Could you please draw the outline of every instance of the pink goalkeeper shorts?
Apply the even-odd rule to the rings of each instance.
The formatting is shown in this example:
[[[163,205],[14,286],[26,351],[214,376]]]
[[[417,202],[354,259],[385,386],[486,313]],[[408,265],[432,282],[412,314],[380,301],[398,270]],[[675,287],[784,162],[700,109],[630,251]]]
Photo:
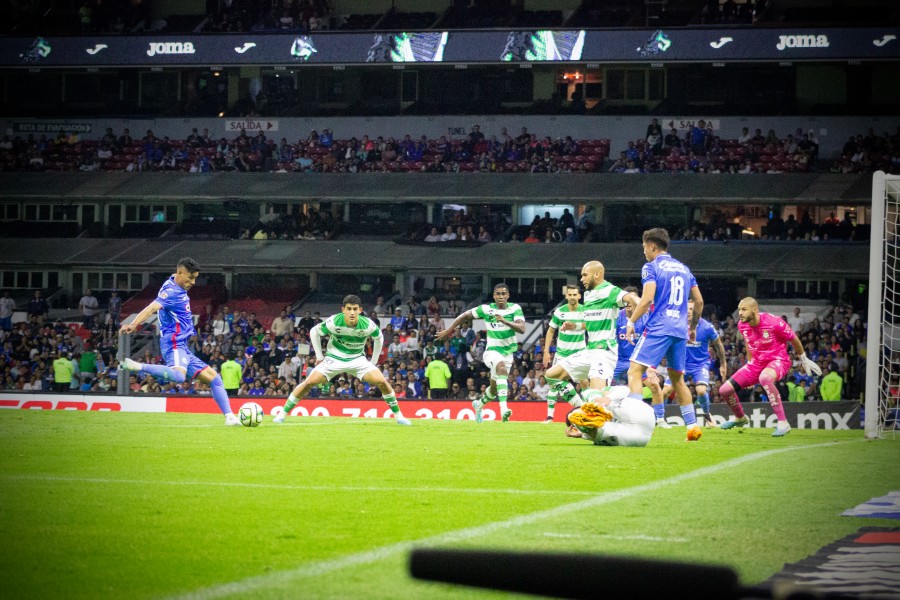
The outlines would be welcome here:
[[[759,377],[762,371],[768,368],[773,370],[776,374],[775,380],[777,381],[785,377],[789,371],[791,366],[791,362],[789,358],[779,358],[766,363],[758,363],[754,361],[746,364],[732,375],[731,379],[739,385],[743,390],[751,387],[759,382]]]

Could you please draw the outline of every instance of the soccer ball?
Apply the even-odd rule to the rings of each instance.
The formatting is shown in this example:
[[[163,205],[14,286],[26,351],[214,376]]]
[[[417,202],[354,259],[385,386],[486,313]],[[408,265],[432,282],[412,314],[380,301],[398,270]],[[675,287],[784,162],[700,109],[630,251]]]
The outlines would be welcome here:
[[[241,424],[246,427],[257,427],[262,423],[263,417],[263,410],[261,406],[254,402],[247,402],[240,407],[238,416]]]

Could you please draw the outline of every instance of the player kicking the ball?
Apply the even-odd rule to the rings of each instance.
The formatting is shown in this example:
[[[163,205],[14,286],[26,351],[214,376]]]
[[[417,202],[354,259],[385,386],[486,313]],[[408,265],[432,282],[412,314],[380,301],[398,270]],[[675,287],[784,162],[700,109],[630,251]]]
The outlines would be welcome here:
[[[403,417],[392,388],[378,368],[377,363],[383,344],[383,334],[374,322],[362,315],[361,300],[357,295],[348,295],[343,299],[341,313],[334,315],[310,329],[310,340],[316,356],[316,366],[302,382],[289,395],[281,413],[274,417],[273,422],[282,424],[286,416],[306,394],[311,387],[320,385],[340,374],[345,373],[377,386],[381,391],[383,397],[400,425],[411,425],[410,421]],[[366,342],[370,338],[374,341],[371,361],[364,356]],[[321,337],[328,335],[329,339],[327,350],[323,356]]]
[[[648,444],[654,431],[656,418],[653,409],[643,401],[631,397],[628,386],[608,386],[600,390],[589,389],[582,392],[584,403],[579,407],[572,410],[567,416],[566,436],[587,439],[597,445],[643,447]]]
[[[821,368],[806,355],[802,344],[787,322],[769,313],[760,312],[758,303],[753,297],[747,297],[740,301],[738,308],[738,330],[746,342],[748,362],[731,376],[719,389],[720,396],[727,404],[734,415],[719,427],[727,429],[748,424],[750,420],[745,414],[737,395],[738,390],[760,383],[779,422],[772,437],[782,437],[788,434],[791,428],[787,421],[779,392],[775,384],[787,375],[792,363],[786,348],[786,342],[790,342],[799,358],[806,375],[821,375]]]
[[[185,257],[178,262],[175,273],[162,285],[155,300],[142,310],[133,321],[120,327],[120,333],[131,334],[152,315],[158,313],[161,352],[166,365],[143,364],[126,357],[120,362],[123,368],[130,371],[143,371],[160,380],[181,383],[187,379],[196,377],[209,384],[213,398],[226,418],[225,426],[237,426],[241,424],[231,410],[228,396],[220,375],[212,368],[191,353],[188,347],[189,338],[196,335],[187,291],[195,284],[200,268],[194,259]]]

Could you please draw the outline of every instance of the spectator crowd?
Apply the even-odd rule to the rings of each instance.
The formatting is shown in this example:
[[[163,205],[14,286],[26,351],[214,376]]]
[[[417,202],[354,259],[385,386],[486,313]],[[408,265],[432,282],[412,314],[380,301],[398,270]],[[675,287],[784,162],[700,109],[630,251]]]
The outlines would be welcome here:
[[[406,134],[401,138],[365,134],[340,140],[329,127],[291,142],[285,137],[271,139],[262,131],[215,139],[207,129],[194,128],[182,139],[171,139],[148,130],[143,137],[133,137],[126,127],[119,136],[109,127],[100,139],[85,140],[76,132],[60,132],[55,136],[45,134],[5,135],[0,140],[0,171],[60,170],[149,172],[170,171],[201,173],[226,171],[287,173],[292,172],[358,173],[363,172],[489,173],[504,172],[561,173],[606,171],[616,173],[774,173],[815,171],[820,157],[818,136],[813,128],[805,132],[801,127],[781,138],[772,128],[764,135],[758,127],[752,134],[746,126],[736,139],[724,139],[703,119],[689,127],[664,133],[657,119],[652,120],[643,137],[628,142],[617,158],[604,165],[609,155],[609,140],[542,136],[522,127],[518,135],[512,135],[505,126],[492,135],[483,134],[476,123],[465,137],[454,138],[446,134],[436,138]],[[866,134],[853,134],[843,146],[840,157],[818,170],[840,173],[870,172],[880,169],[890,173],[900,172],[900,131],[878,135],[870,128]]]
[[[142,138],[133,137],[127,127],[119,136],[109,127],[99,140],[84,140],[75,132],[60,132],[54,136],[28,134],[24,137],[5,135],[0,142],[0,169],[8,171],[34,171],[57,170],[149,172],[170,171],[201,173],[228,171],[285,173],[292,172],[358,173],[363,172],[517,172],[548,173],[597,171],[608,155],[609,140],[575,140],[570,136],[555,138],[531,133],[523,126],[518,136],[511,136],[503,126],[497,135],[485,136],[476,123],[467,136],[458,139],[443,135],[437,139],[407,134],[400,138],[364,135],[338,140],[330,128],[315,131],[291,144],[285,136],[276,141],[261,131],[252,136],[243,130],[233,138],[213,138],[207,129],[193,128],[184,139],[171,139],[148,130]]]

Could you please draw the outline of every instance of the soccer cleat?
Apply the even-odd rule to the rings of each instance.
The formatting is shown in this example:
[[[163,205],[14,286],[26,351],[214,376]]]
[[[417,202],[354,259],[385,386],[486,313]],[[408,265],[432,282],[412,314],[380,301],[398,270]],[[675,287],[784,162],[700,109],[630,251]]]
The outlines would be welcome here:
[[[226,415],[225,422],[225,426],[239,426],[241,425],[240,421],[236,415],[232,414],[228,414],[230,415]]]
[[[121,362],[121,366],[125,369],[131,371],[138,371],[142,370],[143,365],[127,357]]]
[[[283,410],[272,419],[273,423],[283,424],[285,419],[286,413]]]
[[[510,419],[512,414],[512,410],[507,410],[503,412],[502,417],[502,421],[507,423]]]
[[[783,437],[787,435],[791,430],[790,425],[786,425],[782,426],[781,425],[777,426],[773,433],[772,432],[772,437]]]
[[[475,419],[477,423],[482,423],[483,418],[482,413],[483,404],[478,399],[472,402],[473,409],[475,412]]]
[[[411,421],[403,417],[397,417],[396,421],[398,425],[402,425],[409,426],[411,425]]]
[[[656,421],[656,426],[663,429],[671,429],[672,425],[668,424],[664,418],[658,418]]]
[[[554,418],[549,416],[542,422],[545,423],[552,423],[554,422]]]
[[[696,424],[687,427],[686,441],[696,441],[700,439],[703,433],[701,428]]]
[[[743,426],[749,424],[749,419],[746,415],[742,417],[736,417],[732,416],[726,421],[720,425],[720,428],[725,430],[733,428],[737,426]]]

